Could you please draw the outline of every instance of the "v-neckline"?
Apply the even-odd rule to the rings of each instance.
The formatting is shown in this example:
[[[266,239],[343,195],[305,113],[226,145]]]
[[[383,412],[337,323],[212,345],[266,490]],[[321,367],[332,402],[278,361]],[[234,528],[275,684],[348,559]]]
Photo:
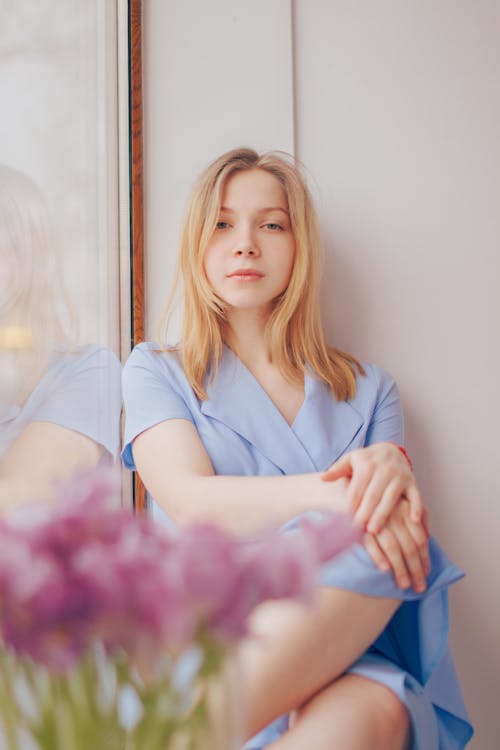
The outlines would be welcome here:
[[[218,421],[244,438],[285,473],[292,474],[324,470],[344,451],[363,424],[363,418],[349,402],[337,402],[324,383],[306,371],[304,375],[304,400],[291,425],[287,421],[255,377],[229,347],[224,347],[217,372],[213,380],[208,373],[206,383],[208,399],[202,401],[200,407],[202,414]]]
[[[306,373],[304,374],[303,399],[291,423],[290,424],[274,401],[262,385],[258,379],[236,354],[233,350],[224,343],[224,348],[235,360],[238,366],[246,373],[247,377],[255,383],[257,387],[267,400],[274,411],[285,424],[288,429],[293,432],[299,417],[305,406],[309,393],[309,389],[308,384],[309,378]]]

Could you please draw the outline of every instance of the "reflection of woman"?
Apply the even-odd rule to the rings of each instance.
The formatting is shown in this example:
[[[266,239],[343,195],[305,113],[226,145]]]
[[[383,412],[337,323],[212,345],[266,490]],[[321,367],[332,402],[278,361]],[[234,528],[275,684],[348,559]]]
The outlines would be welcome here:
[[[281,157],[243,149],[224,154],[201,175],[190,202],[181,245],[181,266],[185,288],[185,314],[182,343],[175,348],[143,343],[133,351],[124,371],[124,392],[127,417],[124,458],[129,468],[136,466],[153,497],[178,524],[197,519],[212,519],[239,533],[251,533],[270,521],[284,523],[309,510],[357,508],[357,517],[368,524],[367,548],[376,565],[360,546],[325,568],[312,608],[306,611],[283,603],[266,605],[255,612],[251,628],[261,636],[243,647],[248,737],[263,729],[248,747],[301,748],[449,750],[463,747],[471,733],[447,648],[446,587],[461,575],[431,538],[428,558],[427,537],[413,476],[402,453],[393,444],[402,440],[401,408],[395,383],[385,372],[326,346],[317,311],[319,241],[309,193],[296,167]]]
[[[0,166],[0,510],[34,498],[43,499],[52,497],[54,480],[68,476],[79,467],[95,465],[104,453],[116,454],[120,405],[119,362],[106,348],[94,346],[74,347],[73,316],[65,292],[49,215],[43,199],[37,187],[28,177],[4,165]]]

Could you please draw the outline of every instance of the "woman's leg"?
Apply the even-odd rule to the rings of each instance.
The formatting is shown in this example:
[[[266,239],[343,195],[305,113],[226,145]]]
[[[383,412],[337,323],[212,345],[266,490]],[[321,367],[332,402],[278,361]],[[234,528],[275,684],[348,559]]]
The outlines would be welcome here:
[[[249,622],[251,637],[245,639],[240,650],[243,701],[245,708],[245,737],[251,737],[277,717],[304,705],[320,690],[334,681],[374,642],[400,604],[399,600],[372,597],[329,587],[318,587],[312,602],[306,606],[293,602],[272,602],[263,604],[255,610]]]
[[[343,750],[408,750],[410,737],[410,722],[407,710],[394,693],[385,686],[357,675],[346,674],[321,691],[299,710],[290,730],[277,741],[269,746],[269,750]]]

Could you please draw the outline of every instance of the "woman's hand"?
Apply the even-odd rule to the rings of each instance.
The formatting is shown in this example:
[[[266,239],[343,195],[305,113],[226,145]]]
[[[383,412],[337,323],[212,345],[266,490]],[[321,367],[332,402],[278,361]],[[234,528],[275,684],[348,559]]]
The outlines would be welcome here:
[[[387,571],[392,570],[397,584],[401,589],[406,589],[412,586],[415,592],[422,593],[426,587],[426,578],[430,571],[430,563],[428,549],[428,542],[429,536],[427,522],[427,511],[423,509],[421,522],[415,523],[411,517],[411,507],[409,502],[403,498],[396,506],[392,512],[385,527],[375,535],[367,533],[364,539],[364,546],[374,562],[380,570]]]
[[[424,511],[422,500],[413,472],[408,461],[395,444],[383,442],[352,451],[346,454],[323,473],[321,478],[325,481],[333,481],[343,477],[349,477],[348,504],[356,522],[365,527],[370,534],[377,534],[382,530],[393,510],[403,495],[409,502],[412,521],[417,524],[421,521]]]

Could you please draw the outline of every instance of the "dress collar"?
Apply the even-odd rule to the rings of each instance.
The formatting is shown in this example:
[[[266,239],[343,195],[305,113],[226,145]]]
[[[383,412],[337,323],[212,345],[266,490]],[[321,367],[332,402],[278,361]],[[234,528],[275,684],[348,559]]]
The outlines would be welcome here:
[[[220,364],[215,378],[212,382],[207,378],[206,386],[208,399],[201,404],[202,413],[221,422],[239,434],[276,465],[286,474],[295,474],[324,470],[344,452],[364,422],[361,416],[348,402],[337,402],[327,386],[311,375],[306,373],[304,387],[305,395],[303,403],[291,427],[253,375],[228,347],[224,347]]]

